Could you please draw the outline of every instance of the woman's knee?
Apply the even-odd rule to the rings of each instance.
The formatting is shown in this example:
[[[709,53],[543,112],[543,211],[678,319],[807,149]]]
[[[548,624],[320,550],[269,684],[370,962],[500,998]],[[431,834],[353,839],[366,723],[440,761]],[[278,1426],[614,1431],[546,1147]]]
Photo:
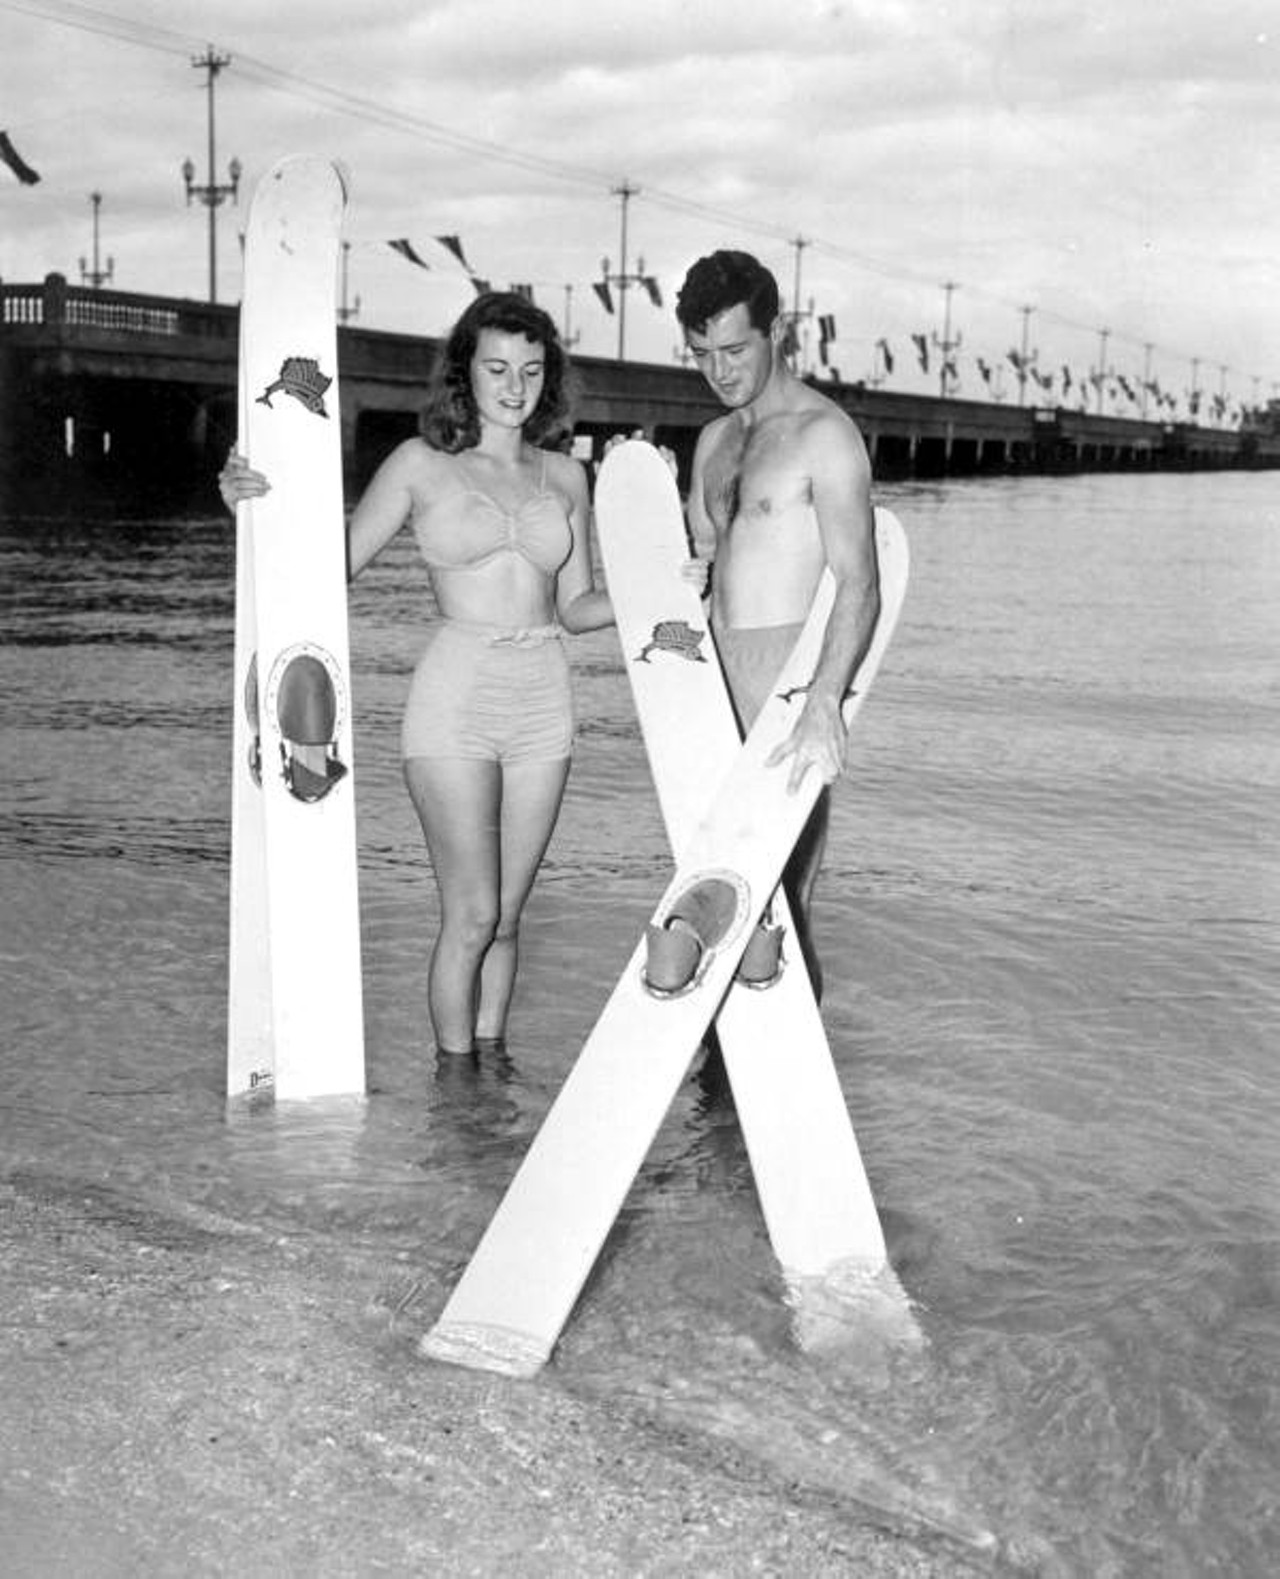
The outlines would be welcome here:
[[[500,934],[501,918],[497,910],[473,901],[462,905],[446,906],[442,916],[441,937],[470,952],[480,953],[489,947]]]

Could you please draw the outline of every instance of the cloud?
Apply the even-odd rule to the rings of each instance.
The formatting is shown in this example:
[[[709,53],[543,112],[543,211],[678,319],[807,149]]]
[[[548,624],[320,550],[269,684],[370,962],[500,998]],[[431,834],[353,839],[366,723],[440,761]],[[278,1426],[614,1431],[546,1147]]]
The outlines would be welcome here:
[[[967,334],[999,357],[1021,305],[1035,303],[1042,332],[1078,349],[1106,322],[1120,347],[1152,340],[1265,376],[1280,357],[1272,259],[1280,248],[1270,172],[1280,106],[1268,7],[1246,0],[1223,10],[1191,0],[1015,4],[1010,0],[722,0],[656,0],[642,8],[568,0],[537,7],[511,0],[384,0],[364,12],[327,0],[262,7],[256,0],[134,0],[127,15],[54,1],[0,0],[0,93],[10,131],[44,178],[40,186],[1,194],[0,274],[27,279],[57,266],[72,276],[89,239],[88,193],[102,191],[103,238],[124,288],[202,294],[207,211],[185,205],[179,165],[190,154],[204,182],[205,78],[190,62],[210,41],[232,58],[217,80],[219,173],[233,153],[245,163],[245,194],[274,158],[305,148],[339,155],[352,171],[352,279],[367,323],[440,327],[468,298],[461,272],[411,270],[384,249],[386,237],[462,232],[477,268],[499,279],[537,279],[551,296],[572,282],[582,304],[585,350],[611,351],[613,326],[589,304],[604,254],[618,262],[621,179],[641,188],[629,209],[630,246],[672,291],[689,260],[716,245],[748,245],[779,271],[789,297],[800,239],[804,294],[835,315],[852,344],[936,326],[943,280],[954,280]],[[633,351],[665,360],[674,342],[670,314],[635,310]],[[245,214],[227,205],[219,215],[225,296],[235,292],[234,234]]]

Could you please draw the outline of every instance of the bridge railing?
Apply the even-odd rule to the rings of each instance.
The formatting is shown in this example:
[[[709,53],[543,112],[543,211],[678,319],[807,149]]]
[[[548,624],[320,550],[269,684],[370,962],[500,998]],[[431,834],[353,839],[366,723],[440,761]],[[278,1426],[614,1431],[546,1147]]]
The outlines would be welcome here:
[[[40,284],[0,284],[0,335],[8,328],[89,328],[114,333],[169,337],[192,336],[229,340],[237,335],[238,309],[234,307],[70,285],[63,275],[53,273]]]

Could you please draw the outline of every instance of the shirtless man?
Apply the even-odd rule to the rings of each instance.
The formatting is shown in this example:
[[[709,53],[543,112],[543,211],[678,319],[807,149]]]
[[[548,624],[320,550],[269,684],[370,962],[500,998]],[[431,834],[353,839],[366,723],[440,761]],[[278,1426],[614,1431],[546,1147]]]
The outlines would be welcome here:
[[[846,735],[839,708],[853,675],[868,646],[879,610],[879,586],[870,494],[870,462],[857,426],[835,403],[796,377],[787,367],[782,348],[785,330],[775,278],[756,259],[742,252],[718,251],[691,266],[678,297],[677,315],[694,360],[727,411],[702,430],[695,453],[687,513],[697,555],[708,564],[712,630],[744,732],[759,711],[805,619],[825,566],[835,575],[836,595],[817,669],[791,736],[774,751],[771,762],[791,761],[789,784],[793,790],[811,770],[829,787],[844,764]],[[808,933],[810,900],[826,842],[830,790],[825,788],[785,873],[815,990],[821,979]]]

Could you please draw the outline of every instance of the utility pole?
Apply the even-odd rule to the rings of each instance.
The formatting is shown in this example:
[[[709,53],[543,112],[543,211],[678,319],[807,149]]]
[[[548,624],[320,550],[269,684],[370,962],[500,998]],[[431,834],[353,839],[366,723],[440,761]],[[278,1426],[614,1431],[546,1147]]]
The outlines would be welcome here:
[[[619,291],[618,316],[618,361],[624,360],[625,353],[626,292],[634,284],[643,285],[656,306],[662,305],[657,279],[645,273],[644,257],[637,258],[636,272],[629,272],[627,264],[628,236],[628,203],[641,190],[625,179],[620,187],[612,189],[612,194],[621,198],[620,266],[617,272],[613,273],[607,256],[602,260],[603,292],[607,302],[609,284],[617,284]]]
[[[564,324],[562,339],[565,350],[571,350],[579,338],[577,333],[572,331],[572,300],[574,287],[572,283],[565,283],[563,287],[565,293]]]
[[[1147,417],[1147,406],[1151,380],[1151,365],[1153,346],[1152,342],[1144,342],[1144,369],[1140,408],[1140,418],[1145,421]]]
[[[340,303],[337,312],[338,322],[344,325],[358,315],[361,304],[359,294],[355,298],[354,305],[348,307],[349,258],[351,243],[344,239],[341,243],[341,280]]]
[[[80,260],[81,282],[97,289],[105,282],[109,282],[113,276],[113,259],[107,258],[105,270],[99,268],[99,213],[103,195],[96,191],[90,194],[90,200],[93,206],[92,253],[92,269],[88,268],[84,256]]]
[[[1189,406],[1190,414],[1193,420],[1198,423],[1199,391],[1198,383],[1200,362],[1200,358],[1194,358],[1191,363],[1192,371],[1192,376]]]
[[[1019,393],[1018,402],[1020,407],[1024,405],[1026,386],[1030,364],[1035,360],[1035,356],[1029,354],[1029,319],[1035,307],[1029,305],[1025,305],[1019,309],[1022,319],[1022,327],[1020,347],[1020,359],[1017,369]]]
[[[1097,410],[1099,415],[1103,414],[1104,405],[1105,383],[1108,371],[1107,364],[1107,345],[1110,335],[1109,329],[1103,329],[1099,330],[1100,340],[1099,365],[1097,372]]]
[[[215,54],[211,44],[203,56],[192,58],[191,67],[206,70],[208,179],[204,185],[195,184],[195,164],[189,157],[182,166],[188,207],[194,197],[208,208],[209,300],[214,304],[217,300],[217,269],[216,210],[227,197],[236,200],[242,167],[238,159],[232,157],[228,169],[230,183],[218,184],[215,179],[215,84],[217,76],[230,62],[230,56]]]
[[[624,178],[621,187],[614,190],[614,194],[621,198],[620,273],[617,282],[619,286],[619,324],[618,357],[620,361],[624,359],[625,333],[626,293],[631,282],[627,272],[627,226],[629,200],[639,191]],[[642,259],[638,267],[643,268]]]
[[[950,355],[962,345],[962,336],[958,331],[953,340],[951,336],[951,311],[952,295],[958,287],[954,282],[945,282],[942,287],[945,294],[944,327],[941,339],[934,333],[933,342],[941,354],[940,379],[940,395],[948,399],[952,392],[952,381],[957,374]]]
[[[791,313],[791,338],[794,351],[794,371],[799,375],[803,375],[807,361],[807,346],[802,343],[801,323],[812,317],[813,305],[811,300],[807,314],[801,307],[801,274],[803,250],[812,243],[806,238],[797,235],[790,244],[795,250],[795,259],[793,289],[793,307]]]

